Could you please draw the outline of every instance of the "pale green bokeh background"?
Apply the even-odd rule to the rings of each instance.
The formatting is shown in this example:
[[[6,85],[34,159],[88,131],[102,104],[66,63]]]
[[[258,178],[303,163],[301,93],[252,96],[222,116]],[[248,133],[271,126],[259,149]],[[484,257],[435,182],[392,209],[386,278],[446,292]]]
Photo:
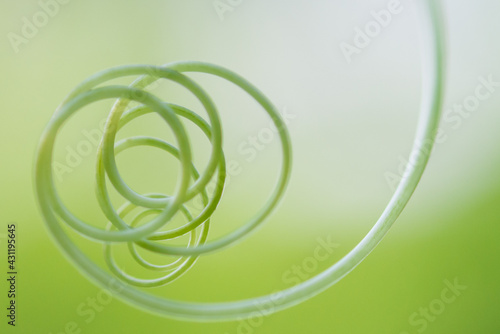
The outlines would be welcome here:
[[[23,16],[30,18],[41,8],[36,1],[2,1],[0,27],[2,111],[0,115],[1,151],[1,225],[4,230],[9,222],[17,222],[19,245],[18,325],[12,333],[63,333],[67,323],[76,322],[82,333],[369,333],[419,333],[408,317],[440,297],[445,281],[457,279],[468,288],[426,327],[425,333],[500,333],[500,271],[498,267],[500,226],[499,127],[500,90],[494,94],[456,128],[444,121],[445,140],[437,145],[427,171],[411,202],[385,240],[355,271],[324,293],[300,305],[266,318],[262,324],[243,331],[242,322],[212,323],[189,323],[154,316],[115,299],[88,323],[76,312],[79,305],[100,291],[63,256],[47,234],[33,197],[32,172],[34,153],[41,131],[62,99],[76,84],[95,72],[113,66],[132,63],[158,64],[187,59],[213,62],[237,71],[259,87],[280,108],[293,116],[289,125],[294,147],[294,171],[285,200],[265,226],[237,246],[202,258],[188,274],[167,287],[155,289],[155,293],[176,299],[199,301],[224,301],[256,296],[289,286],[282,276],[314,253],[318,237],[330,236],[341,247],[317,268],[316,273],[339,259],[367,233],[382,211],[393,192],[386,180],[386,172],[397,173],[401,157],[408,156],[418,115],[420,92],[420,48],[417,23],[410,1],[403,1],[404,11],[348,65],[339,48],[341,41],[352,42],[354,28],[371,20],[370,11],[383,9],[388,1],[353,2],[349,1],[245,0],[220,20],[210,0],[169,1],[70,1],[16,54],[6,37],[9,32],[20,34]],[[256,210],[270,190],[279,165],[278,140],[271,141],[250,163],[237,147],[269,125],[264,113],[247,97],[225,82],[195,75],[213,96],[224,120],[226,157],[239,162],[243,172],[232,179],[213,224],[212,237],[233,230]],[[451,1],[445,1],[449,36],[447,108],[473,94],[481,76],[500,80],[499,3],[493,0]],[[129,184],[144,193],[173,186],[176,163],[158,152],[146,150],[126,153],[118,161]],[[82,216],[100,223],[92,195],[94,158],[90,155],[58,184],[69,206]],[[107,107],[101,104],[71,120],[61,138],[56,159],[63,162],[65,146],[76,147],[84,138],[81,129],[96,129]],[[169,130],[152,116],[133,125],[127,133],[161,134]],[[173,102],[196,106],[190,96],[166,83],[161,92]],[[208,146],[194,130],[194,147],[202,167]],[[99,245],[80,242],[93,257],[101,262]],[[4,309],[6,285],[1,279],[0,301]],[[1,331],[10,330],[2,313]]]

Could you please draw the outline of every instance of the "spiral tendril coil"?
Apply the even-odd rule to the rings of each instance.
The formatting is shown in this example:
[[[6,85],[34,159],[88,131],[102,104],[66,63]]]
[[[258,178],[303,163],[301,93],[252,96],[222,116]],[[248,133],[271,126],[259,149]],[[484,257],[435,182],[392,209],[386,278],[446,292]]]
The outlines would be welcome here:
[[[141,65],[120,67],[104,71],[83,82],[64,101],[42,134],[35,162],[35,189],[40,209],[50,233],[67,256],[91,279],[103,288],[112,288],[122,300],[142,309],[165,316],[195,321],[235,320],[260,314],[270,314],[298,304],[320,293],[335,284],[349,273],[367,257],[386,235],[410,199],[424,172],[436,137],[443,103],[445,56],[445,35],[440,0],[424,0],[415,5],[422,8],[420,17],[424,47],[423,87],[420,117],[411,154],[417,163],[408,165],[403,178],[379,219],[363,239],[346,255],[323,272],[295,286],[276,293],[238,301],[207,303],[178,301],[150,294],[137,287],[158,286],[172,281],[192,266],[197,256],[221,249],[236,242],[260,225],[276,206],[283,195],[289,179],[291,163],[291,148],[287,130],[277,111],[265,96],[247,81],[231,71],[214,65],[194,62],[181,62],[158,67]],[[226,175],[222,144],[222,132],[217,111],[211,100],[198,85],[185,76],[183,72],[200,72],[219,76],[239,86],[257,101],[267,112],[278,130],[282,151],[281,171],[273,191],[261,210],[243,226],[221,238],[208,242],[207,235],[211,217],[219,202]],[[118,99],[108,117],[102,142],[98,148],[96,176],[98,201],[109,222],[107,228],[97,228],[77,219],[62,203],[55,189],[51,167],[54,143],[59,129],[74,112],[86,105],[103,99]],[[116,166],[115,155],[131,147],[145,145],[162,149],[179,160],[182,167],[177,186],[173,194],[137,194],[121,179]],[[142,115],[151,112],[158,113],[169,125],[176,139],[175,145],[156,138],[134,137],[115,143],[116,132],[125,124]],[[208,123],[189,109],[163,102],[143,89],[159,78],[175,81],[192,92],[206,109],[209,119]],[[179,118],[184,118],[198,126],[210,140],[212,147],[211,157],[203,172],[199,173],[192,163],[189,141]],[[166,275],[157,279],[145,280],[133,277],[120,270],[113,260],[111,246],[126,242],[135,259],[146,268],[158,271],[166,271]],[[114,275],[97,265],[72,242],[59,222],[63,222],[82,235],[104,243],[106,260]],[[162,265],[154,265],[141,258],[136,251],[136,247],[162,254],[180,256],[178,262]],[[126,199],[126,204],[117,211],[112,207],[105,184],[106,175],[119,193]],[[99,87],[102,83],[123,76],[141,76],[130,86],[111,86]],[[195,196],[201,196],[205,208],[194,218],[184,204]],[[188,222],[180,228],[168,230],[162,229],[176,213],[183,214]],[[189,233],[190,239],[187,247],[167,245],[161,242]],[[209,196],[205,189],[209,181],[215,178],[218,185],[214,193]],[[132,218],[129,225],[124,220],[135,208],[141,208],[141,212]],[[142,226],[137,222],[150,216],[155,216]],[[139,107],[127,108],[130,101],[139,102]]]
[[[116,99],[107,119],[102,139],[97,149],[96,178],[96,195],[100,207],[109,222],[105,228],[98,228],[85,223],[72,214],[62,202],[53,184],[48,163],[44,175],[44,195],[53,214],[83,236],[103,242],[106,262],[111,271],[119,278],[129,284],[142,287],[154,287],[166,284],[179,277],[192,267],[199,255],[214,251],[235,243],[263,222],[273,210],[283,195],[289,178],[291,162],[291,144],[285,124],[276,109],[263,94],[244,79],[229,70],[210,64],[195,62],[184,62],[161,66],[123,66],[104,71],[90,78],[75,89],[61,105],[50,122],[42,139],[43,161],[49,162],[56,135],[65,121],[74,113],[83,107],[103,99]],[[182,72],[199,72],[211,74],[232,82],[256,99],[270,116],[275,125],[282,143],[283,161],[281,172],[274,191],[261,211],[241,228],[215,241],[207,242],[211,218],[221,200],[226,178],[226,165],[222,145],[222,128],[217,109],[208,94],[201,87]],[[181,167],[180,176],[173,194],[139,194],[130,188],[121,177],[116,164],[116,156],[127,149],[145,146],[153,147],[162,150],[179,160]],[[175,145],[159,138],[144,136],[136,136],[116,141],[116,134],[123,127],[134,120],[149,113],[156,113],[168,124],[176,139]],[[203,106],[209,118],[209,122],[190,109],[163,101],[145,89],[158,80],[170,80],[189,90]],[[205,170],[201,174],[194,165],[189,140],[181,118],[192,123],[201,130],[211,143],[211,155]],[[166,273],[159,278],[149,279],[136,278],[123,271],[114,260],[112,250],[114,244],[127,242],[132,258],[145,269]],[[155,253],[179,257],[175,262],[159,265],[150,263],[139,254],[137,246]],[[116,211],[111,203],[106,183],[106,177],[126,202]],[[132,75],[141,75],[129,86],[101,86],[109,80]],[[185,203],[198,196],[202,198],[203,210],[194,217]],[[168,229],[169,222],[180,212],[188,222],[180,227]],[[186,235],[190,236],[187,247],[169,245],[165,242]],[[215,189],[210,195],[206,189],[211,180],[215,180]],[[146,223],[139,225],[142,220],[151,216]],[[131,107],[132,102],[139,105]]]

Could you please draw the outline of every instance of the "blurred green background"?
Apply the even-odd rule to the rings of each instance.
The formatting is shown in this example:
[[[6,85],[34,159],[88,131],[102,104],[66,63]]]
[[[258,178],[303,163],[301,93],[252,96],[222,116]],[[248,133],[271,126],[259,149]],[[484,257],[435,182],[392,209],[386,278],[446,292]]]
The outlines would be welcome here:
[[[0,41],[1,93],[0,131],[1,141],[0,244],[5,253],[5,233],[10,222],[18,223],[18,324],[11,329],[2,313],[1,331],[24,333],[296,333],[500,333],[500,290],[499,247],[500,226],[499,127],[500,87],[490,87],[490,94],[470,111],[459,111],[460,106],[469,103],[484,79],[500,82],[499,1],[444,1],[449,35],[448,85],[441,139],[413,199],[384,241],[357,269],[329,290],[298,306],[265,318],[262,322],[190,323],[154,316],[116,299],[82,315],[100,291],[60,253],[47,233],[33,194],[32,175],[34,152],[42,131],[59,103],[74,86],[93,73],[112,66],[137,63],[158,65],[176,60],[198,60],[216,63],[234,70],[259,87],[288,118],[294,153],[294,167],[290,186],[282,204],[263,227],[235,247],[201,258],[190,272],[170,285],[152,290],[156,295],[192,301],[225,301],[257,296],[290,287],[291,281],[306,279],[328,267],[352,249],[373,225],[393,193],[391,183],[408,157],[418,116],[421,87],[419,30],[412,1],[401,1],[401,12],[393,15],[390,23],[348,62],[340,49],[343,42],[352,44],[357,30],[375,19],[370,12],[386,9],[389,1],[250,0],[122,1],[73,0],[55,7],[44,5],[52,1],[1,1]],[[213,78],[193,74],[214,98],[224,123],[224,147],[228,160],[237,161],[242,171],[232,178],[212,224],[211,237],[217,237],[238,227],[258,209],[270,191],[280,165],[277,137],[249,152],[250,141],[269,126],[269,120],[253,101],[229,84]],[[141,192],[168,191],[175,184],[176,162],[160,152],[146,149],[127,152],[118,158],[120,170],[133,188]],[[83,218],[103,226],[93,195],[94,154],[90,154],[56,182],[67,205]],[[93,131],[106,114],[109,102],[87,108],[69,121],[59,140],[54,160],[64,163],[67,153],[87,139],[82,131]],[[168,128],[152,115],[134,123],[120,135],[149,134],[170,138]],[[304,262],[314,254],[318,237],[329,238],[339,246],[312,270],[304,271]],[[198,108],[190,95],[167,82],[157,89],[169,101]],[[208,143],[192,128],[196,164],[202,168],[207,158]],[[450,303],[442,303],[442,290],[455,281],[466,288]],[[102,263],[100,245],[74,238],[98,263]],[[6,312],[6,279],[0,281],[1,308]],[[39,27],[31,31],[23,26],[38,19]],[[291,273],[296,267],[303,269],[300,275]]]

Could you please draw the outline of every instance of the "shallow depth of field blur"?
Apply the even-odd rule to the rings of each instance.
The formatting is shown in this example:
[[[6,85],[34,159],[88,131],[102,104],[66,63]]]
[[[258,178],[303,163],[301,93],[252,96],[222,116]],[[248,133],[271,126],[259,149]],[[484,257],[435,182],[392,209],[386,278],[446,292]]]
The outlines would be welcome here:
[[[423,178],[409,204],[384,241],[357,269],[325,292],[300,305],[267,317],[224,323],[183,322],[153,315],[117,300],[91,306],[100,290],[65,258],[49,236],[37,206],[33,189],[33,161],[40,134],[60,102],[73,87],[96,71],[123,64],[162,64],[179,60],[197,60],[215,63],[236,71],[260,88],[286,117],[292,140],[294,160],[291,182],[282,203],[262,228],[235,246],[201,258],[191,271],[174,283],[149,291],[171,299],[204,302],[237,300],[274,292],[309,278],[336,262],[359,242],[381,214],[408,159],[418,117],[421,88],[419,26],[412,1],[401,0],[400,11],[362,48],[348,60],[341,50],[343,43],[353,44],[357,28],[364,29],[391,1],[264,0],[222,1],[204,0],[89,1],[73,0],[48,10],[47,1],[0,1],[1,136],[0,193],[0,286],[1,332],[36,333],[258,333],[397,333],[500,333],[500,290],[499,247],[500,227],[500,45],[498,41],[500,2],[492,0],[444,1],[449,40],[445,110],[439,140]],[[237,88],[221,80],[202,75],[192,75],[213,97],[220,111],[224,129],[224,148],[227,160],[239,166],[212,221],[211,239],[229,233],[255,214],[270,193],[280,167],[280,145],[263,110]],[[57,142],[54,160],[67,165],[68,152],[77,152],[76,164],[55,180],[66,205],[80,217],[101,228],[105,223],[94,196],[95,145],[84,134],[94,133],[112,104],[108,101],[85,108],[67,123]],[[141,193],[171,191],[175,185],[178,169],[175,159],[153,149],[133,149],[117,157],[120,172],[131,187]],[[16,328],[6,326],[5,233],[9,222],[18,223],[18,315]],[[170,129],[153,114],[125,127],[121,136],[144,134],[171,138]],[[195,108],[205,117],[192,96],[170,82],[156,87],[159,95],[171,102]],[[189,126],[196,165],[201,169],[206,163],[210,146],[197,129]],[[98,263],[103,265],[101,245],[71,234],[74,240]],[[336,244],[319,260],[315,250],[325,241]],[[42,19],[39,27],[23,38],[23,25]],[[124,267],[134,267],[129,257],[121,255],[117,258]],[[84,146],[93,152],[83,155],[77,153]],[[113,201],[118,207],[124,200],[114,195]],[[39,16],[44,6],[52,15]],[[25,40],[12,43],[14,34]]]

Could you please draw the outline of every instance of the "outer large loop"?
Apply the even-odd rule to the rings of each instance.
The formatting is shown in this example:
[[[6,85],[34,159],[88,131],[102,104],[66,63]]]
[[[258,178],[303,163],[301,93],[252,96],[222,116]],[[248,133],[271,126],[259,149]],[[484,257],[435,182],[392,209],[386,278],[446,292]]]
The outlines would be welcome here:
[[[132,241],[144,238],[160,228],[174,215],[185,200],[190,178],[191,151],[185,130],[172,109],[150,94],[129,87],[117,86],[110,86],[95,89],[77,96],[69,101],[52,118],[42,136],[37,154],[36,167],[36,178],[38,190],[45,193],[38,197],[40,206],[55,210],[57,214],[73,228],[80,233],[90,238],[105,241]],[[65,207],[57,194],[53,181],[51,164],[53,148],[57,133],[62,125],[72,114],[85,105],[101,100],[112,98],[127,98],[148,105],[153,110],[158,113],[171,125],[179,147],[181,166],[181,179],[170,202],[163,210],[161,214],[147,224],[133,229],[120,219],[117,231],[107,231],[87,224],[76,217]],[[53,219],[53,223],[58,224],[57,219]],[[54,215],[52,214],[45,219]]]
[[[423,173],[430,155],[431,148],[435,140],[441,111],[444,80],[444,34],[439,0],[423,0],[420,4],[424,5],[426,9],[423,26],[426,30],[427,47],[431,50],[431,62],[424,63],[427,76],[424,81],[424,91],[421,115],[413,149],[419,163],[408,166],[404,178],[378,221],[363,240],[350,252],[338,262],[320,274],[290,289],[285,290],[278,294],[233,302],[219,303],[191,303],[169,300],[150,295],[119,282],[87,258],[71,241],[57,222],[52,210],[41,200],[40,207],[45,218],[50,232],[68,256],[77,264],[80,269],[101,286],[106,287],[112,286],[120,291],[119,296],[131,304],[165,316],[201,321],[236,319],[264,313],[268,314],[297,304],[316,295],[337,282],[351,271],[371,252],[387,233],[411,197]],[[38,198],[44,195],[43,173],[44,159],[38,154],[35,179]],[[422,150],[423,145],[429,149]]]

